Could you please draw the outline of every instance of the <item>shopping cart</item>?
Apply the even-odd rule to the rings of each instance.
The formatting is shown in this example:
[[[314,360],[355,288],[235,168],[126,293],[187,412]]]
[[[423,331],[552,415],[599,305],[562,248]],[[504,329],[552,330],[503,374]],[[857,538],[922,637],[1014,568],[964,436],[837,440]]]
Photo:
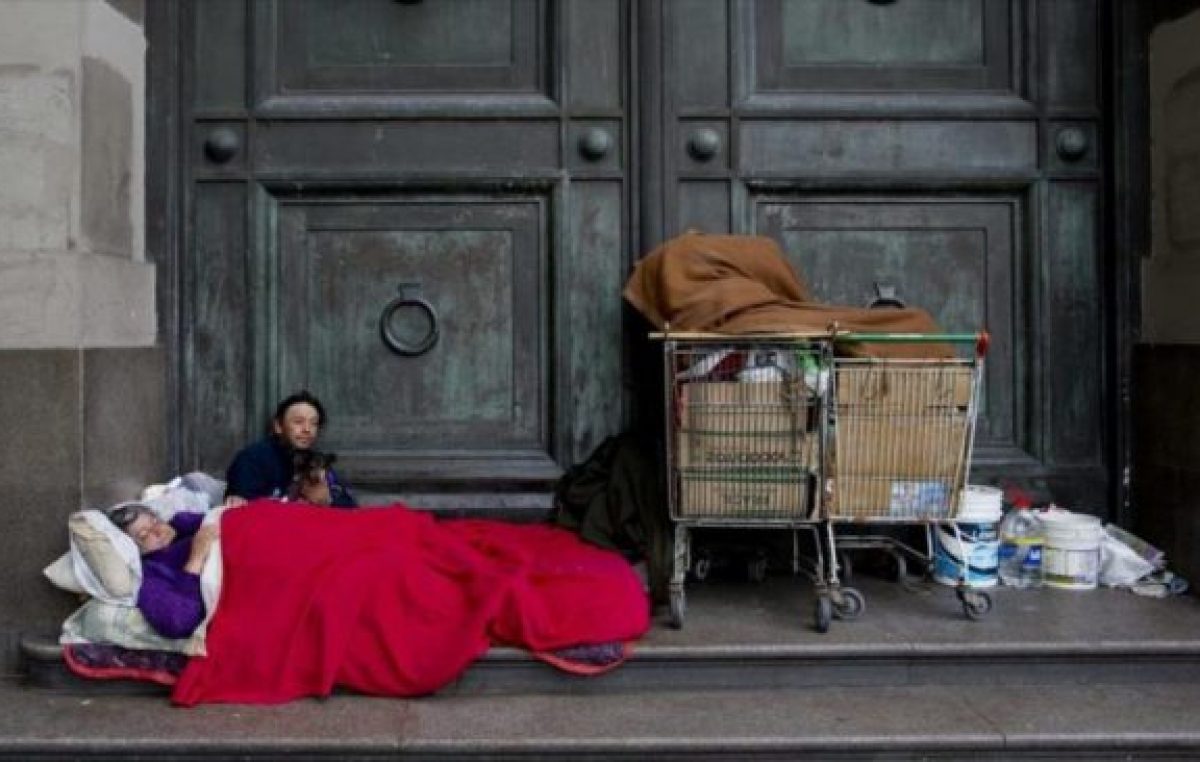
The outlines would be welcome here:
[[[836,333],[834,345],[907,342],[971,345],[974,351],[948,359],[881,359],[838,357],[834,360],[827,492],[823,501],[830,558],[829,584],[837,587],[845,550],[853,548],[883,548],[897,557],[900,579],[905,579],[904,557],[915,558],[929,567],[933,550],[932,527],[946,525],[962,549],[963,541],[956,519],[971,460],[988,334],[898,334]],[[923,553],[896,537],[870,534],[838,535],[837,525],[923,524],[927,551]],[[973,620],[984,616],[992,609],[992,599],[985,591],[967,585],[968,560],[960,553],[959,577],[956,592],[966,615]],[[817,613],[818,622],[837,613],[828,609]]]
[[[701,556],[693,567],[691,529],[697,527],[791,528],[793,572],[805,572],[813,579],[819,598],[832,608],[832,596],[848,618],[860,611],[862,599],[855,590],[829,588],[819,522],[832,358],[829,334],[780,334],[745,336],[670,332],[651,335],[663,342],[666,404],[666,448],[670,515],[674,523],[674,547],[670,589],[671,624],[681,628],[686,612],[685,580],[689,571],[703,578],[708,559]],[[812,532],[816,561],[800,556],[799,531]],[[748,577],[760,580],[766,571],[765,555],[749,558]]]

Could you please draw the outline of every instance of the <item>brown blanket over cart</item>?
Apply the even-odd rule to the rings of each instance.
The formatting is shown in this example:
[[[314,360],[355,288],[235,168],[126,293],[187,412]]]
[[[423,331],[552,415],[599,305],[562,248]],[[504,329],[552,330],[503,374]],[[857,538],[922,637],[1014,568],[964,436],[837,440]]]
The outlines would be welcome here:
[[[776,332],[825,331],[836,325],[837,329],[861,332],[936,333],[941,331],[927,311],[911,308],[872,309],[830,305],[814,301],[807,287],[784,258],[774,239],[757,236],[717,235],[690,232],[667,241],[639,262],[626,285],[624,297],[659,329],[664,329],[735,334]],[[950,347],[941,343],[846,345],[844,353],[884,357],[942,358],[952,355]]]

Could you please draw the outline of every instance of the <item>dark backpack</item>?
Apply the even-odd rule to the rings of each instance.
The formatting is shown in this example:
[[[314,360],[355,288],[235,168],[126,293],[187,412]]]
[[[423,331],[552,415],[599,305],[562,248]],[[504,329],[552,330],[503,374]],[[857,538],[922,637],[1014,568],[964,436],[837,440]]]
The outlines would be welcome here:
[[[643,444],[644,439],[627,432],[606,438],[584,461],[569,468],[556,485],[554,497],[554,521],[558,525],[575,531],[588,542],[621,553],[632,560],[646,559],[652,595],[660,601],[666,589],[669,550],[670,526],[661,477],[661,460]]]

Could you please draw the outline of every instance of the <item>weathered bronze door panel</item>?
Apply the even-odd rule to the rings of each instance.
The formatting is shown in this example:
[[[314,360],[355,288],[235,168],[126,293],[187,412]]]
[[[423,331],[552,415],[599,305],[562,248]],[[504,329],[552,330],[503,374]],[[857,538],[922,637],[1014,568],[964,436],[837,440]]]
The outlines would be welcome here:
[[[187,4],[183,27],[191,88],[187,111],[192,134],[187,201],[191,216],[183,272],[185,464],[220,473],[236,448],[263,430],[274,399],[303,386],[323,397],[331,412],[322,444],[338,453],[345,476],[358,487],[389,493],[473,492],[476,508],[489,492],[545,492],[562,470],[623,424],[623,386],[620,289],[631,258],[627,73],[628,6],[620,0],[461,0],[403,4],[392,0],[206,0]]]
[[[665,147],[660,165],[664,188],[656,233],[663,238],[688,228],[765,233],[776,238],[821,299],[863,306],[880,285],[894,287],[903,301],[928,308],[949,331],[987,330],[995,337],[988,363],[974,476],[1043,481],[1070,503],[1099,508],[1107,501],[1107,403],[1101,208],[1105,190],[1100,150],[1104,125],[1098,89],[1102,12],[1094,0],[900,0],[891,3],[862,0],[672,0],[654,20],[662,28],[665,66],[659,94]]]

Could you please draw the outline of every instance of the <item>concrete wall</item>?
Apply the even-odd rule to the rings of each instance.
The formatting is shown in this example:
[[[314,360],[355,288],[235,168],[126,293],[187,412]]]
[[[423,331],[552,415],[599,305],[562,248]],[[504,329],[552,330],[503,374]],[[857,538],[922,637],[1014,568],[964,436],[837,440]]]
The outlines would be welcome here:
[[[1133,494],[1137,531],[1166,551],[1172,567],[1200,585],[1200,441],[1200,298],[1200,46],[1200,3],[1193,4],[1198,9],[1157,26],[1149,38],[1149,85],[1151,116],[1153,209],[1151,256],[1144,261],[1142,271],[1142,343],[1136,349],[1134,361],[1134,455]]]
[[[141,485],[164,477],[164,353],[156,338],[155,267],[145,250],[145,41],[140,0],[3,0],[0,4],[0,178],[0,325],[0,417],[6,432],[0,440],[0,555],[7,571],[0,587],[0,671],[11,674],[17,667],[16,642],[23,631],[53,632],[76,602],[41,579],[40,569],[66,549],[66,515],[82,506],[103,505],[135,495]]]

